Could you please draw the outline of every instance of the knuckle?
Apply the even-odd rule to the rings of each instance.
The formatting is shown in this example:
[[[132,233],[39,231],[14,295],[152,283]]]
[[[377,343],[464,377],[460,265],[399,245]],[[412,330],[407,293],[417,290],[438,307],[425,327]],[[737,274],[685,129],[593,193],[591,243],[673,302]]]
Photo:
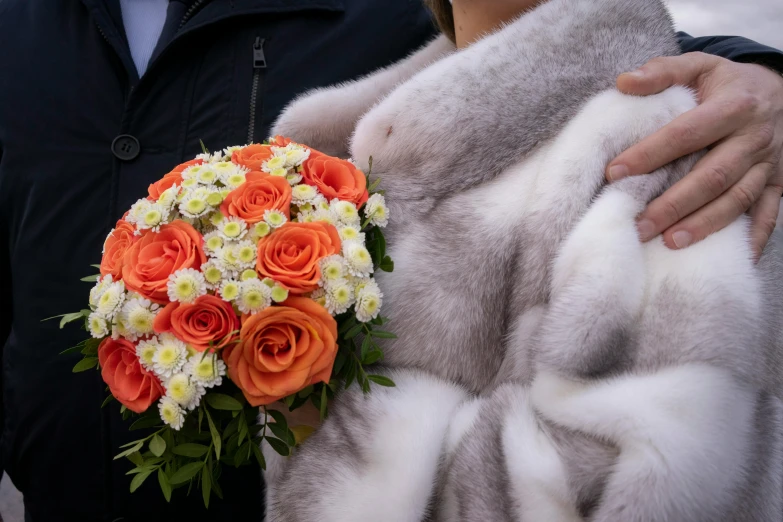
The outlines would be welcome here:
[[[738,213],[743,213],[755,203],[757,196],[753,190],[743,185],[738,184],[731,190],[732,200]]]
[[[757,96],[747,90],[742,90],[733,96],[729,112],[731,116],[745,116],[754,113],[759,107],[760,102]]]
[[[718,164],[705,167],[701,176],[702,183],[705,191],[714,198],[716,198],[722,194],[728,188],[728,172],[724,166]]]
[[[770,149],[775,139],[776,130],[774,125],[770,123],[763,123],[765,124],[758,125],[753,134],[753,147],[757,150],[762,151]]]
[[[676,223],[682,219],[683,215],[680,204],[675,201],[667,199],[662,199],[661,204],[661,211],[666,218],[666,221],[670,224]]]
[[[705,237],[719,230],[721,226],[717,217],[709,212],[705,212],[700,218],[697,224],[698,237]]]
[[[777,224],[775,219],[769,216],[765,216],[758,219],[756,225],[759,230],[764,234],[765,238],[769,238],[773,233],[775,229]]]

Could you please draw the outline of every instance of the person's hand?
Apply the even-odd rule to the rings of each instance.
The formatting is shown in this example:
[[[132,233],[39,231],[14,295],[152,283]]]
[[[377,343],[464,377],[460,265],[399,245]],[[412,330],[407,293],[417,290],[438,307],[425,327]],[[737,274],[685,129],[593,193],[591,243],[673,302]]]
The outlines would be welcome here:
[[[683,156],[705,148],[711,148],[708,154],[695,165],[692,172],[651,203],[639,217],[638,225],[640,236],[644,242],[663,232],[665,244],[671,248],[684,248],[727,226],[743,213],[749,210],[752,220],[752,245],[757,258],[774,230],[783,191],[783,76],[760,65],[735,63],[725,59],[701,53],[691,53],[680,56],[654,59],[637,71],[621,75],[617,81],[618,90],[628,94],[647,95],[658,93],[673,85],[687,85],[698,94],[699,106],[677,118],[660,130],[624,152],[608,165],[606,175],[610,182],[626,176],[649,173]]]

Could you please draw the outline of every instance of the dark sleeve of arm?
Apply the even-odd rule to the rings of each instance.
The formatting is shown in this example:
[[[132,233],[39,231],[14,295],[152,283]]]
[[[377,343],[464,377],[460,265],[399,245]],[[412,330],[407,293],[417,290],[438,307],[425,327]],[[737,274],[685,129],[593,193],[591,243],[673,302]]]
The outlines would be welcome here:
[[[719,36],[693,37],[681,31],[678,36],[681,49],[684,53],[698,51],[722,57],[737,62],[762,64],[783,73],[783,52],[742,37],[732,36]]]
[[[10,241],[8,225],[7,221],[0,210],[0,312],[0,358],[0,434],[4,429],[4,366],[3,362],[4,356],[5,346],[10,333],[12,321],[11,283],[10,266]],[[0,476],[2,476],[4,464],[0,458]],[[0,147],[0,162],[2,159],[3,151]]]

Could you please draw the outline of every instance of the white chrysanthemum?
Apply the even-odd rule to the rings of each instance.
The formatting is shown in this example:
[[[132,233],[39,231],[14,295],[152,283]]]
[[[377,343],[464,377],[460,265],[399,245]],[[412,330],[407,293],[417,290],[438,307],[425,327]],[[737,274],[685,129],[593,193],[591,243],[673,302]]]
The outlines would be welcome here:
[[[226,301],[231,302],[235,300],[239,297],[240,289],[240,282],[234,279],[228,279],[223,281],[220,287],[219,293],[221,298]]]
[[[166,392],[166,396],[171,398],[186,410],[192,410],[199,405],[201,397],[205,394],[204,388],[196,384],[187,373],[178,373],[171,376],[165,384]]]
[[[156,203],[163,208],[168,212],[170,212],[177,201],[180,190],[179,186],[175,184],[170,187],[161,193]]]
[[[257,246],[252,241],[246,240],[242,240],[236,246],[236,256],[240,265],[244,268],[249,268],[255,266],[256,262]]]
[[[257,243],[259,239],[268,235],[271,231],[271,227],[264,221],[260,221],[251,227],[249,237],[252,242]]]
[[[355,308],[357,320],[361,322],[367,322],[378,316],[381,308],[383,294],[377,284],[374,280],[369,279],[356,287],[356,299]]]
[[[200,268],[206,283],[207,288],[210,290],[214,290],[219,287],[225,275],[225,273],[219,263],[214,260],[210,260],[203,264]]]
[[[288,180],[289,185],[294,186],[300,184],[303,178],[304,177],[300,174],[296,173],[288,173],[285,175],[287,182]]]
[[[272,301],[277,302],[275,303],[280,303],[284,301],[288,298],[289,294],[289,290],[281,285],[277,284],[271,287],[271,295]]]
[[[314,210],[320,209],[325,210],[330,210],[330,204],[326,197],[319,193],[314,199],[312,203]]]
[[[160,415],[165,424],[170,426],[175,430],[180,430],[184,423],[185,413],[181,406],[172,398],[164,396],[159,402],[158,405]]]
[[[323,288],[319,288],[310,294],[310,298],[318,304],[322,306],[322,307],[326,307],[326,290]]]
[[[153,323],[159,309],[159,305],[143,298],[133,298],[126,301],[123,306],[121,314],[126,325],[129,331],[138,336],[150,335],[154,332]]]
[[[365,205],[364,210],[365,217],[374,225],[380,227],[384,227],[388,224],[389,216],[389,211],[382,194],[373,194],[368,200]]]
[[[222,237],[227,240],[240,240],[247,234],[247,223],[241,219],[233,216],[226,219],[217,226],[217,230]]]
[[[291,143],[284,148],[284,152],[286,160],[286,166],[290,168],[296,167],[300,165],[310,157],[311,150],[299,144]]]
[[[206,199],[207,204],[214,208],[216,208],[220,206],[224,199],[222,192],[217,188],[213,187],[209,189]],[[211,219],[212,215],[211,214],[203,218],[211,223]]]
[[[347,242],[343,244],[343,256],[346,261],[348,272],[352,275],[360,277],[363,276],[369,276],[373,271],[373,263],[369,252],[363,244],[355,242]]]
[[[271,305],[271,298],[272,292],[268,285],[257,279],[248,279],[240,283],[239,294],[235,302],[239,310],[243,313],[255,313],[264,309]]]
[[[214,227],[217,227],[226,220],[225,216],[218,210],[209,214],[208,219],[209,223]],[[222,190],[220,193],[224,200],[228,192]]]
[[[312,221],[316,221],[325,222],[336,226],[339,222],[338,218],[332,210],[319,207],[312,214]]]
[[[200,185],[212,185],[218,181],[218,174],[214,169],[212,164],[206,164],[201,166],[202,168],[198,171],[194,177]]]
[[[99,279],[90,291],[89,298],[89,303],[92,309],[97,308],[99,300],[103,294],[113,281],[111,274],[109,274]]]
[[[235,187],[240,185],[244,182],[247,169],[244,168],[230,161],[224,161],[212,165],[213,169],[217,174],[220,182],[227,186]],[[233,178],[238,175],[240,177]]]
[[[234,189],[237,188],[246,182],[246,172],[237,166],[237,167],[232,173],[228,174],[222,175],[220,179],[223,184],[230,189]]]
[[[246,147],[246,145],[236,145],[234,146],[230,146],[223,149],[224,158],[225,157],[230,158],[232,157],[234,152],[242,149]]]
[[[344,225],[337,228],[341,241],[346,242],[352,241],[357,242],[363,244],[365,243],[365,234],[361,232],[358,225]]]
[[[279,148],[273,147],[273,155],[270,159],[263,162],[261,167],[263,172],[272,173],[279,169],[286,169],[286,156],[284,151]],[[274,149],[279,149],[275,152]]]
[[[198,218],[207,214],[213,210],[207,201],[210,194],[209,190],[203,187],[198,188],[185,192],[181,202],[178,207],[179,210],[182,215],[191,218]]]
[[[214,259],[224,273],[224,277],[229,276],[233,278],[237,278],[239,274],[247,265],[239,260],[239,245],[233,242],[229,242],[217,252]]]
[[[176,373],[180,372],[186,361],[188,352],[187,345],[172,334],[165,333],[158,336],[158,348],[152,359],[153,363],[154,372],[162,378],[167,378]]]
[[[354,302],[353,288],[345,277],[331,281],[328,281],[325,287],[326,291],[325,298],[325,306],[328,312],[332,315],[338,315],[347,311]]]
[[[120,310],[125,300],[125,286],[123,281],[109,283],[98,300],[96,308],[96,312],[104,316],[107,320],[111,320]]]
[[[353,225],[357,226],[360,225],[360,218],[359,213],[356,207],[353,203],[346,201],[342,201],[338,199],[333,199],[330,204],[330,208],[339,221],[347,225]]]
[[[98,339],[105,337],[109,334],[109,324],[103,316],[96,312],[92,312],[88,318],[88,325],[91,336]]]
[[[139,223],[143,223],[145,214],[154,203],[146,198],[143,198],[136,201],[131,207],[125,219],[129,223],[138,226]],[[136,234],[139,233],[137,228]]]
[[[155,232],[159,232],[161,226],[168,223],[170,210],[166,207],[158,203],[155,203],[148,206],[145,211],[136,222],[136,226],[138,230],[150,229]]]
[[[150,337],[152,338],[139,341],[136,347],[136,353],[140,360],[140,364],[148,371],[154,372],[154,357],[159,348],[158,339],[155,337]]]
[[[199,164],[191,165],[182,170],[181,175],[183,180],[197,179],[200,172],[207,170],[210,170],[210,165],[202,163],[203,164]]]
[[[179,270],[170,275],[167,284],[167,295],[171,301],[178,301],[184,303],[190,303],[194,301],[199,297],[207,293],[207,289],[206,280],[201,272],[191,268]]]
[[[204,163],[209,164],[213,164],[219,162],[223,160],[223,155],[222,151],[218,151],[212,154],[208,153],[202,153],[197,155],[195,159],[201,159]]]
[[[341,279],[347,275],[347,270],[344,259],[338,255],[331,255],[320,260],[319,264],[321,272],[321,278],[318,282],[319,286],[324,286],[330,281],[335,281]]]
[[[205,388],[209,388],[222,385],[222,377],[226,375],[226,364],[215,353],[197,353],[190,358],[184,367],[183,372],[190,376],[193,382],[198,386]]]
[[[118,313],[115,317],[112,326],[112,330],[111,335],[114,340],[116,340],[122,337],[134,343],[138,338],[138,336],[130,331],[127,326],[126,321],[122,313]]]
[[[316,198],[318,192],[316,188],[310,185],[304,184],[300,184],[292,187],[292,203],[300,206],[308,203],[312,204]]]
[[[287,220],[286,216],[281,211],[275,210],[265,210],[263,217],[264,221],[273,229],[278,228],[285,224]]]
[[[204,241],[203,248],[208,255],[214,255],[222,248],[224,244],[224,240],[218,231],[212,231],[203,235]]]

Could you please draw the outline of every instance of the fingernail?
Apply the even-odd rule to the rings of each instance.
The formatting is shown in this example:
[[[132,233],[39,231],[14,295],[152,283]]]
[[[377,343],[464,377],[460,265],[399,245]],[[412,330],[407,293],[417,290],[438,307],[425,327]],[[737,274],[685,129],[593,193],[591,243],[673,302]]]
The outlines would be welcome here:
[[[634,77],[638,78],[642,78],[645,74],[643,70],[641,69],[636,69],[638,70],[631,71],[625,74],[628,74]]]
[[[620,179],[629,175],[629,170],[627,166],[621,164],[619,165],[615,165],[609,168],[608,172],[608,176],[610,181],[616,181]]]
[[[675,245],[679,250],[688,246],[692,243],[692,236],[689,232],[685,231],[679,231],[672,234],[672,239]]]
[[[645,242],[649,240],[654,237],[655,231],[655,226],[653,222],[647,219],[642,219],[637,224],[637,228],[641,241]]]

